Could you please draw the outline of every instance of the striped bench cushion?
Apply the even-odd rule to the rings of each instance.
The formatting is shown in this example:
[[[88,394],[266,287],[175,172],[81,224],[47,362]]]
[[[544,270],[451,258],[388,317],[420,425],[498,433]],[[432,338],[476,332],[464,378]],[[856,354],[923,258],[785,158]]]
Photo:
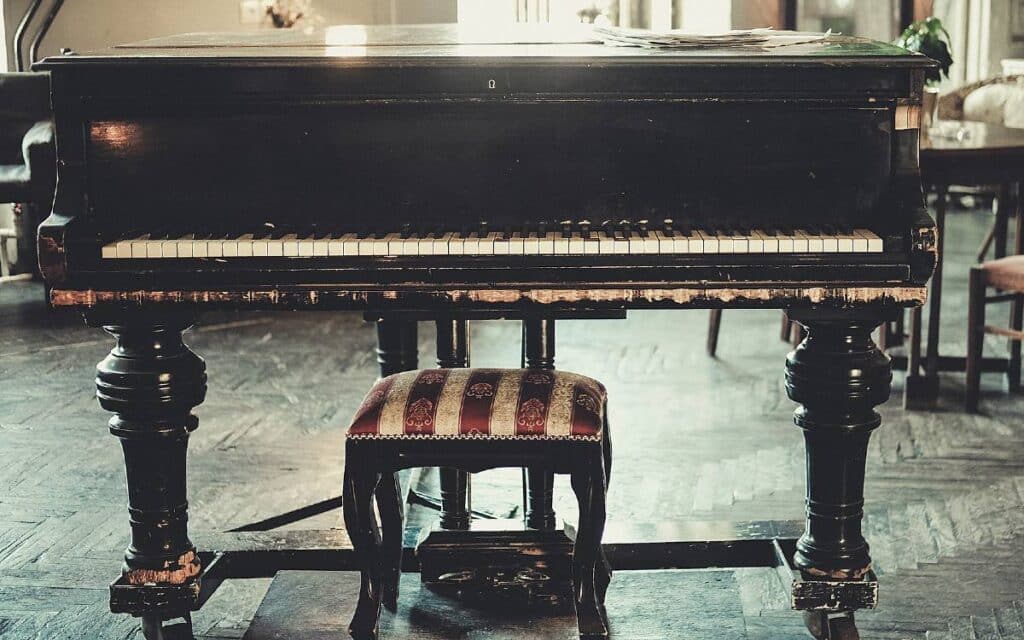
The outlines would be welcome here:
[[[518,369],[431,369],[399,373],[378,381],[365,397],[348,430],[348,438],[477,438],[572,439],[601,440],[607,390],[595,379],[568,372]]]

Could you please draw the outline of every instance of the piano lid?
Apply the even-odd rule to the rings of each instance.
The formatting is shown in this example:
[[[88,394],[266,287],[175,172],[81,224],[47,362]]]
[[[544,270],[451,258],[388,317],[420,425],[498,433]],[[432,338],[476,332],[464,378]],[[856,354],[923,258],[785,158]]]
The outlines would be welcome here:
[[[99,52],[46,58],[38,67],[45,69],[76,61],[127,60],[171,61],[182,58],[207,58],[253,60],[336,58],[446,59],[461,58],[595,58],[610,62],[616,60],[687,63],[712,62],[722,64],[756,59],[757,64],[790,64],[802,60],[842,65],[929,66],[928,59],[889,44],[833,34],[816,42],[767,47],[749,46],[688,49],[623,47],[606,45],[589,25],[553,25],[515,24],[504,27],[479,27],[451,24],[425,24],[421,25],[340,25],[309,32],[293,29],[230,33],[195,33],[174,35],[121,45]]]

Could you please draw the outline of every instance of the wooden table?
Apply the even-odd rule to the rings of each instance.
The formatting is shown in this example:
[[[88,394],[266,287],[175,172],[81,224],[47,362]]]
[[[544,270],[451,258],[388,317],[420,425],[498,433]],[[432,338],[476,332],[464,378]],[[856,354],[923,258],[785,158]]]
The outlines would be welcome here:
[[[965,357],[943,357],[939,355],[939,333],[942,287],[943,250],[947,193],[951,184],[999,184],[1001,194],[995,233],[996,258],[1005,254],[1007,224],[1011,209],[1005,204],[1011,202],[1018,222],[1015,253],[1022,253],[1020,188],[1024,175],[1024,129],[1009,128],[1000,125],[967,121],[937,121],[931,129],[923,129],[920,147],[920,164],[923,183],[937,194],[935,217],[938,230],[939,258],[930,284],[929,301],[929,319],[923,363],[921,345],[921,307],[911,310],[910,349],[908,361],[894,359],[894,365],[907,367],[904,403],[906,408],[927,408],[933,406],[938,396],[938,371],[965,371]],[[1001,358],[990,358],[983,361],[983,371],[1006,371],[1007,361]]]

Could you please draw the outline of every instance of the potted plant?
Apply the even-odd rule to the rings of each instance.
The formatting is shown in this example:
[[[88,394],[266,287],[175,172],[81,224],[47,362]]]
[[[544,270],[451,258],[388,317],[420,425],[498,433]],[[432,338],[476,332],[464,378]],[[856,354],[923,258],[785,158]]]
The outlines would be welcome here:
[[[926,85],[924,94],[923,113],[926,126],[932,121],[939,91],[937,86],[943,77],[948,78],[948,72],[953,63],[951,52],[950,36],[939,18],[932,16],[913,23],[904,30],[895,44],[907,50],[920,53],[936,61],[940,66],[929,70],[926,76]]]

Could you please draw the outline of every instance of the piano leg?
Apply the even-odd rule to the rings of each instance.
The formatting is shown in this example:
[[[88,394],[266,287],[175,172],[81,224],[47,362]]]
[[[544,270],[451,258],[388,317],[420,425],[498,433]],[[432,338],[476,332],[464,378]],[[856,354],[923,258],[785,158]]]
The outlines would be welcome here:
[[[787,358],[786,385],[789,398],[802,405],[795,410],[794,422],[803,430],[806,448],[807,480],[807,515],[805,531],[797,543],[794,564],[808,580],[859,580],[869,573],[871,562],[868,545],[862,533],[864,475],[868,443],[872,431],[880,425],[881,418],[874,408],[889,398],[891,378],[890,360],[872,341],[871,333],[885,319],[880,315],[845,316],[840,312],[793,312],[791,316],[807,328],[808,336]],[[849,616],[828,618],[828,624],[853,628],[851,611]]]
[[[464,530],[470,528],[470,515],[468,501],[470,478],[468,473],[452,468],[441,468],[440,475],[442,508],[440,518],[440,524],[443,529]],[[459,319],[437,320],[437,363],[440,368],[467,368],[470,363],[470,342],[468,321]]]
[[[205,363],[182,342],[182,332],[192,324],[187,318],[127,318],[115,324],[103,324],[103,328],[117,339],[115,348],[97,365],[97,396],[102,407],[115,414],[109,422],[110,432],[121,440],[127,480],[131,541],[126,551],[121,580],[111,588],[111,610],[143,616],[148,638],[164,638],[164,620],[182,617],[189,626],[189,613],[198,601],[201,563],[187,533],[186,456],[188,436],[199,424],[191,410],[204,400],[206,389]]]
[[[381,532],[382,596],[383,606],[392,611],[397,610],[405,521],[405,497],[402,493],[402,485],[398,473],[382,477],[375,491],[375,498],[381,518]],[[377,320],[377,359],[382,377],[418,368],[418,327],[416,321],[391,318]]]
[[[527,528],[553,531],[556,527],[556,515],[553,508],[553,496],[554,474],[545,469],[533,467],[527,470],[528,505],[526,516]],[[523,333],[522,344],[523,350],[522,367],[543,370],[553,370],[555,354],[555,320],[543,318],[528,318],[523,321]]]

